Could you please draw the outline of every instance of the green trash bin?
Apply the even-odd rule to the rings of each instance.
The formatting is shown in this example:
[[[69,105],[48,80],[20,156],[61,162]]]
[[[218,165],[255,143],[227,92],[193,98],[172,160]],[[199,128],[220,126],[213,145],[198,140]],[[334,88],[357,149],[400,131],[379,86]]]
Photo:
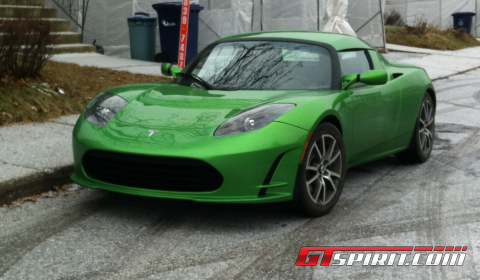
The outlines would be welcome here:
[[[157,17],[150,17],[150,15],[146,13],[142,13],[138,12],[133,16],[128,18],[130,45],[131,58],[134,59],[148,61],[154,61],[155,56],[156,52],[156,33]]]

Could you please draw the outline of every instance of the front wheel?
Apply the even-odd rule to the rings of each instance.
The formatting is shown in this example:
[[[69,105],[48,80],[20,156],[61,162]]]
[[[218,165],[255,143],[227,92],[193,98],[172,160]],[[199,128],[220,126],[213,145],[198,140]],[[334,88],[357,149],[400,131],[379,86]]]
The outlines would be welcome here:
[[[329,123],[321,123],[314,131],[305,152],[303,160],[299,167],[295,189],[293,202],[295,210],[308,216],[320,216],[325,214],[332,209],[337,202],[341,194],[346,176],[346,159],[344,143],[341,134],[335,126]]]
[[[435,107],[432,98],[428,92],[424,96],[415,126],[414,133],[412,137],[410,145],[408,149],[397,154],[397,158],[404,162],[411,163],[423,163],[428,159],[432,151],[434,138],[435,126]]]

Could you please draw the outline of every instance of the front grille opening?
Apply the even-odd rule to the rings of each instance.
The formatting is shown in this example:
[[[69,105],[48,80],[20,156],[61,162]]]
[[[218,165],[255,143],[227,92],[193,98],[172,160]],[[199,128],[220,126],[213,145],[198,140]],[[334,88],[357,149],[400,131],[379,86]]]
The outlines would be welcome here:
[[[83,158],[83,167],[87,175],[92,178],[103,182],[136,188],[171,191],[188,191],[192,192],[211,191],[217,190],[223,184],[223,178],[219,171],[207,163],[196,159],[165,157],[150,156],[110,152],[95,150],[91,150],[86,153]]]

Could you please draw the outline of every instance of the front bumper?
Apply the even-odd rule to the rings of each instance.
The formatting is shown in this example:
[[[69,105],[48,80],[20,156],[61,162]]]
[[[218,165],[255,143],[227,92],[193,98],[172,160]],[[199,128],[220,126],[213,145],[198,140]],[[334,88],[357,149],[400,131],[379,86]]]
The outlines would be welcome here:
[[[75,173],[70,177],[74,182],[86,187],[136,195],[208,202],[250,203],[261,202],[274,202],[292,200],[297,170],[304,144],[308,135],[308,131],[284,123],[274,122],[259,130],[241,134],[219,137],[207,135],[192,134],[182,131],[165,129],[149,138],[147,131],[152,127],[144,127],[112,121],[108,126],[101,128],[96,127],[81,119],[74,128],[73,143]],[[197,159],[208,163],[220,172],[223,177],[223,183],[216,191],[165,191],[130,187],[103,182],[90,177],[86,173],[82,164],[83,157],[86,152],[93,149],[113,152],[164,157],[173,157]]]

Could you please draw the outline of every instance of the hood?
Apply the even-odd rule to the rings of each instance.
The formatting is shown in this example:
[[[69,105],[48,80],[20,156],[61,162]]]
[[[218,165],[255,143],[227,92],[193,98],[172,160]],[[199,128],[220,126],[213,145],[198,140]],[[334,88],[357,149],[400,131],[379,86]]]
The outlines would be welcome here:
[[[256,107],[261,105],[278,101],[291,95],[293,91],[224,91],[208,90],[183,86],[171,83],[167,83],[150,88],[139,94],[134,98],[129,100],[129,104],[120,111],[115,118],[115,120],[123,123],[133,124],[154,129],[185,130],[200,130],[207,134],[212,134],[214,130],[226,120],[239,112],[248,108]],[[304,91],[297,91],[300,93]]]

